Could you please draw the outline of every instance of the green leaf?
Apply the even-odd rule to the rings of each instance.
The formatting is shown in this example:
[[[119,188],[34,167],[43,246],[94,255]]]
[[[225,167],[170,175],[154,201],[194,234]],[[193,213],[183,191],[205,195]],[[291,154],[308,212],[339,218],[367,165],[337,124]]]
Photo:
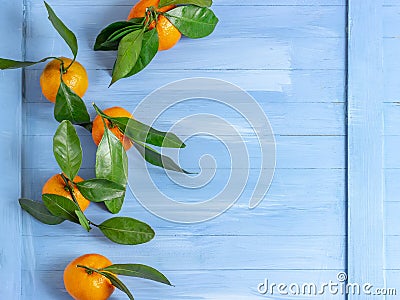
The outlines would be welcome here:
[[[116,136],[105,126],[104,134],[100,143],[99,143],[96,155],[96,178],[107,179],[125,187],[127,182],[128,159],[122,144]],[[111,213],[117,213],[121,210],[124,198],[117,197],[112,200],[108,200],[104,203]]]
[[[61,80],[60,86],[57,94],[54,109],[54,116],[57,121],[61,122],[64,120],[68,120],[74,124],[83,124],[90,123],[90,117],[87,110],[86,106],[82,99],[76,94]]]
[[[119,244],[132,245],[140,244],[148,242],[153,239],[155,234],[152,228],[147,224],[142,222],[135,219],[124,217],[116,217],[109,219],[99,225],[99,229],[103,232],[104,235],[112,241]]]
[[[92,179],[76,183],[77,187],[83,196],[87,199],[93,202],[98,202],[109,201],[118,198],[124,199],[126,190],[125,186],[119,184],[109,180],[105,179]]]
[[[102,270],[110,272],[114,274],[134,277],[146,279],[162,283],[167,285],[171,285],[170,281],[159,271],[151,267],[145,265],[139,264],[114,264],[103,269]]]
[[[43,203],[36,201],[34,201],[29,199],[21,198],[20,200],[19,198],[19,203],[22,209],[23,209],[36,219],[45,224],[52,225],[57,225],[63,222],[65,219],[52,215]]]
[[[164,14],[173,25],[184,35],[190,38],[201,38],[210,35],[214,30],[218,22],[218,19],[213,12],[209,8],[190,5],[188,6],[180,6],[173,9],[165,13]]]
[[[134,297],[124,283],[115,276],[112,274],[105,272],[99,271],[95,271],[98,273],[109,279],[112,284],[113,285],[117,288],[123,292],[128,296],[130,300],[134,300]]]
[[[74,56],[74,60],[75,60],[78,50],[78,46],[77,39],[74,33],[69,29],[66,26],[57,16],[53,10],[47,2],[44,2],[47,10],[48,12],[48,17],[51,22],[53,26],[60,35],[68,45],[72,52]]]
[[[185,148],[186,146],[176,135],[170,132],[162,132],[155,129],[134,119],[129,118],[125,117],[111,117],[107,115],[99,108],[94,103],[94,107],[97,113],[102,117],[108,120],[118,127],[127,137],[136,142],[148,143],[157,146],[169,148]]]
[[[153,165],[166,169],[170,170],[187,174],[193,174],[183,169],[178,165],[169,157],[163,155],[154,149],[146,145],[136,142],[134,146],[144,158],[146,161]]]
[[[152,30],[145,32],[143,36],[143,40],[141,50],[138,58],[135,65],[134,66],[126,77],[130,77],[144,69],[152,60],[158,52],[159,42],[158,34],[156,29],[152,29]]]
[[[173,133],[169,132],[165,132],[159,131],[151,127],[136,120],[125,117],[114,117],[116,118],[111,118],[111,122],[119,127],[124,134],[129,138],[136,142],[141,142],[150,144],[161,147],[172,148],[184,148],[187,146]]]
[[[52,57],[48,57],[38,61],[34,62],[28,61],[19,61],[1,58],[0,59],[0,70],[9,69],[16,69],[20,68],[27,67],[43,62],[47,60],[52,59]]]
[[[212,0],[160,0],[158,7],[160,8],[163,7],[170,5],[195,5],[201,7],[208,7],[212,6]]]
[[[67,120],[61,122],[54,136],[53,141],[53,150],[56,160],[62,171],[69,179],[73,180],[78,173],[81,166],[82,160],[82,150],[80,141],[75,129],[71,122]]]
[[[120,41],[124,36],[133,31],[144,28],[137,25],[131,24],[130,26],[120,29],[116,31],[112,34],[111,33],[110,37],[106,40],[111,42],[114,41]]]
[[[142,29],[131,32],[131,33],[122,38],[119,44],[118,49],[117,59],[113,71],[111,85],[120,79],[124,78],[132,69],[135,65],[140,53],[142,45],[143,35],[144,33]]]
[[[117,50],[119,43],[123,36],[129,33],[134,29],[138,29],[143,28],[144,24],[143,23],[144,18],[136,18],[129,21],[121,21],[113,23],[104,28],[97,37],[94,47],[94,50],[97,51],[101,50],[102,51]],[[121,33],[126,33],[122,35],[118,35]]]
[[[75,213],[79,220],[79,222],[83,228],[89,232],[91,229],[90,224],[88,220],[82,211],[78,210],[76,210]]]
[[[77,215],[75,213],[76,210],[80,210],[77,204],[71,200],[65,197],[57,195],[49,194],[43,194],[42,199],[46,207],[53,215],[70,221],[79,224],[79,220]]]
[[[134,27],[130,29],[126,29],[110,40],[103,43],[101,45],[102,50],[110,51],[111,50],[118,50],[118,47],[120,42],[122,38],[130,33],[135,31],[139,29],[140,28]]]

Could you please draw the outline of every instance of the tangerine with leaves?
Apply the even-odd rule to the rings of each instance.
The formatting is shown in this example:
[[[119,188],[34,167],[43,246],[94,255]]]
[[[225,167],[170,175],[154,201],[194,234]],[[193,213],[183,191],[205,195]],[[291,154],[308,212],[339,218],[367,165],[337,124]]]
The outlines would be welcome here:
[[[84,67],[78,62],[65,57],[60,57],[49,62],[45,67],[40,77],[40,83],[43,95],[51,102],[55,103],[58,90],[60,86],[61,80],[61,70],[64,70],[62,75],[63,81],[67,86],[75,92],[78,96],[83,97],[88,87],[88,76],[86,71]]]
[[[44,185],[42,189],[42,194],[53,194],[65,197],[73,201],[73,200],[64,180],[60,174],[56,174],[49,179]],[[90,203],[90,201],[85,198],[76,187],[73,187],[73,192],[76,199],[82,211],[86,210]],[[81,177],[77,176],[72,180],[76,183],[84,181]]]
[[[101,116],[97,115],[93,121],[92,132],[92,137],[95,144],[98,146],[104,134],[104,126],[103,121]],[[129,150],[132,146],[132,142],[127,138],[125,138],[124,134],[120,131],[118,127],[111,124],[109,120],[104,119],[104,121],[112,133],[120,140],[123,145],[125,150]],[[111,117],[122,117],[133,118],[133,116],[125,109],[121,107],[112,107],[102,111],[107,115]]]
[[[149,26],[149,30],[153,29],[155,26],[157,31],[159,40],[159,51],[167,50],[173,47],[181,38],[181,34],[179,30],[163,15],[159,15],[157,20],[152,22]],[[152,7],[156,9],[157,12],[166,12],[176,7],[177,6],[171,5],[166,6],[159,9],[159,0],[141,0],[132,8],[128,17],[128,20],[135,18],[145,17],[147,9]]]
[[[78,266],[84,266],[96,269],[101,269],[112,265],[111,261],[105,257],[99,254],[86,254],[75,259],[64,269],[64,284],[67,291],[75,300],[105,300],[109,298],[115,289],[110,280],[104,276],[95,272],[86,269]]]

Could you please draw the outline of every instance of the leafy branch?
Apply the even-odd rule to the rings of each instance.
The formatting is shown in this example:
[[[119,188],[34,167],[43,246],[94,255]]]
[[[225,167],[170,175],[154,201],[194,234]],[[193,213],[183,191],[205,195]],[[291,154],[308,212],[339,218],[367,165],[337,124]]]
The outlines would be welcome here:
[[[129,77],[143,69],[152,59],[156,55],[158,48],[158,36],[156,30],[145,30],[153,20],[143,18],[136,18],[126,21],[113,23],[100,33],[96,41],[95,50],[115,50],[120,47],[131,53],[140,42],[142,48],[136,52],[134,61],[124,55],[120,55],[120,63],[116,64],[114,80],[120,76]],[[75,60],[78,52],[78,45],[76,36],[62,21],[47,2],[44,2],[50,22],[69,47],[73,55],[73,60],[69,66],[64,66],[64,61],[56,57],[47,57],[35,62],[27,61],[19,61],[0,58],[0,69],[10,69],[27,67],[51,59],[60,60],[60,85],[57,92],[54,108],[54,118],[59,122],[67,120],[73,124],[81,126],[92,132],[92,123],[85,102],[63,80],[63,75]],[[148,144],[160,147],[175,148],[182,148],[186,146],[176,135],[170,132],[161,132],[136,120],[128,118],[112,118],[104,114],[96,105],[96,112],[117,126],[124,135],[136,143],[144,145]],[[147,155],[143,156],[149,163],[159,167],[180,172],[188,173],[171,160],[148,146]],[[104,200],[105,204],[111,212],[116,213],[122,208],[123,197],[116,197],[114,201]],[[209,0],[187,0],[187,4],[198,5],[197,8],[211,5]],[[106,129],[106,138],[115,144],[117,149],[119,145],[111,132]],[[107,174],[99,173],[100,178],[110,178]],[[154,18],[158,18],[158,13],[154,10],[151,14]],[[125,185],[126,181],[118,183]],[[115,150],[123,154],[122,150]],[[143,151],[138,151],[143,155]],[[103,151],[98,151],[99,155]],[[107,147],[103,144],[102,148]],[[56,159],[64,159],[56,157]]]
[[[111,211],[115,213],[120,210],[127,187],[120,182],[126,182],[126,169],[116,177],[115,169],[120,168],[125,153],[121,143],[114,135],[116,141],[106,149],[99,145],[98,152],[100,152],[96,164],[96,173],[98,177],[103,175],[110,178],[96,178],[77,183],[73,183],[73,178],[78,174],[82,161],[82,150],[79,138],[74,127],[70,121],[66,120],[59,125],[53,139],[53,151],[57,162],[62,172],[61,176],[68,191],[71,199],[56,194],[42,194],[42,202],[25,199],[20,199],[19,203],[24,210],[43,223],[50,225],[56,225],[68,221],[79,224],[89,232],[93,227],[97,227],[107,238],[116,243],[132,245],[145,243],[153,239],[155,234],[152,228],[145,223],[129,217],[115,217],[98,224],[88,219],[80,207],[74,192],[75,187],[89,200],[93,202],[104,202]],[[108,159],[103,158],[111,153],[115,153],[117,148],[117,154]],[[106,176],[109,172],[113,169],[112,176]],[[110,138],[105,134],[102,139]]]
[[[126,21],[120,21],[112,23],[102,30],[97,37],[94,47],[94,51],[113,51],[117,50],[117,57],[112,72],[112,78],[110,86],[121,79],[133,76],[142,70],[150,63],[157,53],[159,45],[159,37],[156,29],[151,25],[157,22],[159,16],[163,15],[184,35],[190,38],[201,38],[210,35],[214,30],[218,22],[218,19],[209,7],[212,5],[212,0],[160,0],[158,9],[172,4],[176,7],[166,12],[162,12],[152,7],[147,8],[146,18],[136,18]]]
[[[112,284],[117,288],[125,293],[129,298],[129,299],[134,300],[133,296],[129,290],[126,286],[116,275],[128,276],[133,277],[146,279],[161,283],[172,286],[170,282],[162,273],[155,269],[151,267],[145,265],[137,264],[114,264],[107,267],[99,269],[93,268],[88,266],[80,265],[76,266],[85,270],[89,275],[95,273],[99,274],[109,279]]]

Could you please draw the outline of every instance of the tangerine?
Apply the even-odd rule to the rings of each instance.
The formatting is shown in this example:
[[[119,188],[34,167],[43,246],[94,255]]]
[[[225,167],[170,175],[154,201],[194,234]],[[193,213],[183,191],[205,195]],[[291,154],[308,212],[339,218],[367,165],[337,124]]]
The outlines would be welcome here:
[[[163,15],[159,15],[156,23],[152,22],[149,27],[150,30],[156,27],[159,39],[159,51],[167,50],[173,47],[181,38],[181,34],[177,28]],[[176,7],[175,5],[169,5],[158,9],[159,0],[141,0],[132,8],[129,14],[128,19],[145,17],[146,13],[146,9],[150,7],[154,7],[157,12],[166,12]]]
[[[48,179],[44,185],[42,189],[42,194],[53,194],[65,197],[72,201],[72,198],[61,175],[57,174]],[[73,188],[74,195],[82,211],[86,210],[90,203],[90,201],[85,198],[75,186]],[[85,180],[78,176],[77,176],[72,180],[75,182],[81,182]]]
[[[61,60],[64,64],[65,69],[72,63],[72,64],[68,69],[62,76],[63,82],[79,96],[83,97],[88,87],[88,76],[85,68],[78,62],[74,60],[73,64],[71,59],[63,57],[58,58],[60,59],[55,59],[49,62],[45,67],[40,77],[40,83],[43,95],[51,102],[55,103],[61,80],[60,81],[61,64]]]
[[[103,121],[101,116],[97,115],[93,122],[92,131],[92,137],[95,144],[98,146],[104,134],[104,126]],[[113,126],[108,120],[104,119],[107,126],[114,135],[120,140],[126,151],[132,147],[132,143],[127,137],[126,139],[124,135],[117,126]],[[121,107],[112,107],[102,111],[107,115],[111,117],[124,117],[133,118],[133,116],[125,109]]]
[[[105,300],[109,298],[115,289],[109,279],[100,274],[98,274],[77,266],[80,265],[95,269],[101,269],[111,265],[112,263],[109,259],[99,254],[86,254],[75,259],[64,269],[64,284],[67,291],[75,300]]]

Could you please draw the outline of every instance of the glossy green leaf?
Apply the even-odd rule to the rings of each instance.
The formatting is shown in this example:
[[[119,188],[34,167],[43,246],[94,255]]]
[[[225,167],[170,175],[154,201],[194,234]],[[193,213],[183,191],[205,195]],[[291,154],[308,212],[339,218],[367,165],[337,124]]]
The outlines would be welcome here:
[[[96,178],[105,179],[115,182],[125,187],[127,182],[128,159],[122,144],[116,136],[105,126],[105,131],[101,141],[98,146],[96,157]],[[117,197],[112,200],[108,200],[104,203],[111,213],[117,213],[121,210],[124,198]]]
[[[55,158],[62,171],[69,179],[73,180],[78,173],[81,166],[82,160],[82,150],[80,141],[75,129],[71,122],[67,120],[61,122],[53,138],[53,150]]]
[[[144,33],[143,38],[141,50],[138,58],[135,65],[134,66],[126,77],[130,77],[144,69],[152,60],[158,52],[159,42],[158,34],[156,29],[154,29]]]
[[[74,56],[74,60],[76,58],[78,50],[78,46],[77,39],[74,33],[69,29],[66,26],[57,16],[53,10],[47,2],[44,2],[47,10],[48,12],[48,17],[52,24],[56,30],[65,41],[68,45],[72,52]]]
[[[117,125],[126,136],[134,141],[146,143],[161,147],[172,148],[185,148],[186,146],[174,133],[168,132],[162,132],[155,129],[151,127],[136,120],[124,117],[116,117],[111,119],[113,124]]]
[[[77,204],[71,200],[65,197],[57,195],[51,194],[43,194],[42,199],[46,207],[53,215],[70,221],[79,224],[79,220],[77,215],[75,213],[76,210],[80,210]]]
[[[185,148],[186,146],[176,135],[170,132],[162,132],[155,129],[134,119],[132,119],[125,117],[111,117],[107,115],[94,104],[94,108],[99,115],[108,120],[114,125],[118,127],[127,137],[136,142],[139,142],[151,144],[157,146],[169,148]]]
[[[103,51],[117,50],[119,43],[123,36],[131,32],[135,29],[143,28],[143,22],[144,18],[136,18],[129,21],[121,21],[113,23],[104,28],[97,37],[94,47],[95,52],[100,50]]]
[[[165,15],[174,26],[184,35],[190,38],[201,38],[210,35],[214,30],[218,22],[218,19],[213,12],[213,11],[206,7],[200,7],[192,5],[187,6],[179,6],[165,13]]]
[[[46,207],[42,202],[34,201],[29,199],[21,198],[20,200],[19,198],[19,203],[22,209],[23,209],[39,221],[45,224],[52,225],[57,225],[65,221],[65,219],[52,215]]]
[[[163,274],[157,270],[151,267],[145,265],[139,264],[114,264],[103,269],[102,270],[110,272],[114,274],[134,277],[146,279],[162,283],[167,285],[171,285],[170,281]]]
[[[126,190],[125,186],[119,184],[109,180],[105,179],[101,179],[95,178],[97,179],[92,179],[76,183],[77,187],[83,196],[87,199],[93,202],[98,202],[109,201],[118,198],[125,198],[125,190]]]
[[[133,144],[135,145],[134,146],[139,152],[146,161],[153,165],[166,169],[170,170],[187,174],[193,174],[189,172],[188,172],[175,163],[171,158],[164,155],[163,155],[154,149],[146,145],[137,142]]]
[[[114,275],[107,272],[97,271],[97,273],[98,273],[109,279],[112,284],[113,285],[117,288],[123,292],[128,296],[130,300],[134,300],[134,297],[124,283]]]
[[[148,242],[153,239],[155,234],[152,228],[147,224],[142,222],[135,219],[124,217],[115,217],[110,219],[109,219],[99,225],[99,228],[107,238],[116,243],[120,244],[133,245],[140,244]]]
[[[139,25],[131,24],[130,26],[120,29],[111,34],[107,40],[108,41],[118,41],[122,39],[123,37],[129,33],[139,29],[140,29],[144,28]]]
[[[78,210],[76,210],[75,213],[78,218],[79,222],[83,228],[89,232],[91,229],[90,224],[88,220],[82,211]]]
[[[98,147],[96,155],[96,178],[103,178],[117,183],[121,185],[125,186],[127,181],[127,156],[125,151],[121,143],[117,137],[107,128],[106,128],[102,139]]]
[[[142,45],[143,35],[144,33],[142,29],[130,33],[122,38],[119,44],[118,49],[117,59],[113,71],[111,85],[120,79],[124,78],[132,69],[135,65],[140,53]]]
[[[38,61],[34,62],[28,61],[19,61],[1,58],[0,59],[0,70],[9,69],[16,69],[20,68],[27,67],[43,62],[47,60],[52,59],[52,57],[48,57]]]
[[[110,41],[107,41],[101,44],[101,50],[110,51],[115,50],[113,51],[118,50],[119,45],[120,41],[122,38],[130,33],[135,31],[139,29],[137,28],[130,28],[132,29],[127,29],[120,33]]]
[[[62,81],[61,81],[59,89],[56,98],[54,109],[54,116],[57,121],[61,122],[64,120],[68,120],[74,124],[85,124],[90,123],[90,117],[87,110],[86,106],[82,99],[76,94]]]
[[[170,5],[195,5],[201,7],[208,7],[212,6],[212,0],[160,0],[158,7],[162,7]]]

